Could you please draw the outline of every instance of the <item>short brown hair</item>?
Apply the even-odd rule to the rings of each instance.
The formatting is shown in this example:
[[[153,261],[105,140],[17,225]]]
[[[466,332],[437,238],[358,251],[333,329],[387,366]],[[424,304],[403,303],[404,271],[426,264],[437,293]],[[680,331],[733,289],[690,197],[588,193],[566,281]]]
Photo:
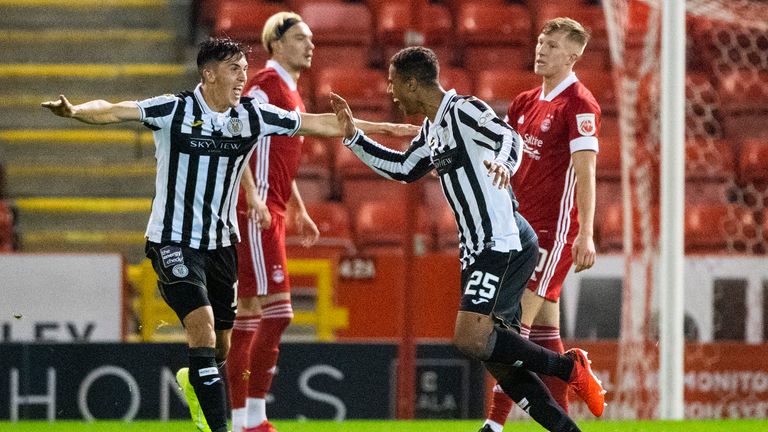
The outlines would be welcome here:
[[[272,53],[271,43],[281,39],[284,34],[293,26],[303,21],[300,15],[293,12],[287,12],[283,11],[270,16],[265,23],[261,37],[261,42],[266,51],[271,55]]]
[[[556,32],[564,32],[567,39],[577,44],[580,49],[579,55],[581,55],[591,37],[591,33],[576,20],[566,17],[558,17],[545,22],[540,33],[547,34],[547,35]]]

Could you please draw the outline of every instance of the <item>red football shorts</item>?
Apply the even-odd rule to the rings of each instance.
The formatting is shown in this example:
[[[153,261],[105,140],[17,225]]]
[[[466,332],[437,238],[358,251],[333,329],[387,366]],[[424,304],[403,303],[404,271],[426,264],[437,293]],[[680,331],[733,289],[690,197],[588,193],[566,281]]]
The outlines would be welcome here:
[[[572,249],[572,244],[555,241],[555,237],[547,233],[536,232],[539,237],[539,259],[535,270],[528,284],[528,288],[539,296],[543,297],[551,301],[558,301],[560,297],[563,283],[565,278],[573,264]]]
[[[261,230],[253,219],[247,218],[246,214],[238,212],[238,225],[240,229],[241,241],[237,246],[238,264],[238,298],[260,296],[289,292],[290,288],[289,278],[287,272],[287,263],[285,243],[285,222],[284,217],[273,213],[271,227],[266,230]]]

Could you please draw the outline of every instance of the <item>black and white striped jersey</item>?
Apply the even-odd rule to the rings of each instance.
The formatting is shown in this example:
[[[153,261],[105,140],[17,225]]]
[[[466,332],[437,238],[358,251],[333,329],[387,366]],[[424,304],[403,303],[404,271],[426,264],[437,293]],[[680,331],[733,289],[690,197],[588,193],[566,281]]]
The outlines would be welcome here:
[[[434,122],[425,117],[418,136],[414,138],[408,150],[402,153],[385,147],[366,137],[359,129],[353,139],[343,141],[361,160],[382,176],[398,181],[411,182],[423,176],[434,168],[439,175],[444,194],[455,216],[458,229],[462,267],[470,265],[481,251],[488,248],[504,252],[521,249],[518,227],[515,222],[512,196],[508,190],[501,190],[494,186],[483,161],[494,161],[505,164],[513,175],[519,166],[521,154],[521,138],[508,124],[498,118],[492,109],[484,102],[474,97],[457,95],[453,89],[444,95]]]
[[[259,104],[249,97],[242,97],[239,104],[223,113],[213,112],[203,99],[199,85],[193,92],[184,92],[177,95],[164,95],[137,102],[143,123],[153,131],[156,149],[157,171],[152,209],[145,236],[152,242],[171,242],[197,249],[211,249],[233,245],[239,241],[236,210],[240,179],[249,156],[260,138],[269,135],[294,135],[300,128],[300,117],[297,112],[287,111],[268,104]]]

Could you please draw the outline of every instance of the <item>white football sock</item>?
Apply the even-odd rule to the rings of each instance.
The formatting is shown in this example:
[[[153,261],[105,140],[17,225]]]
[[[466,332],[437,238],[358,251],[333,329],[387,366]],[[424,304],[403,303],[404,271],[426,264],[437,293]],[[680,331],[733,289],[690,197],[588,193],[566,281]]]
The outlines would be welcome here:
[[[257,426],[267,419],[266,414],[266,403],[265,399],[261,399],[248,397],[246,400],[246,413],[247,411],[245,426],[249,428]]]
[[[246,415],[247,412],[245,407],[232,410],[232,430],[239,432],[245,427]]]

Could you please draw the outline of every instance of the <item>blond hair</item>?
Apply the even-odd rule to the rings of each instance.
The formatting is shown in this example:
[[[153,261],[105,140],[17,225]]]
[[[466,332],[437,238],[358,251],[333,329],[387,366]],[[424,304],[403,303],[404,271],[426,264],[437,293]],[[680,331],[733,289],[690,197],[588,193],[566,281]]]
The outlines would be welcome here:
[[[579,49],[578,55],[580,56],[584,50],[591,37],[591,33],[576,20],[566,17],[558,17],[545,22],[540,33],[547,35],[556,32],[564,32],[566,35],[566,39],[571,41],[578,45]]]
[[[262,32],[261,41],[262,45],[267,52],[271,55],[272,53],[271,43],[281,39],[282,37],[290,28],[298,23],[303,22],[301,16],[293,12],[278,12],[267,19]]]

